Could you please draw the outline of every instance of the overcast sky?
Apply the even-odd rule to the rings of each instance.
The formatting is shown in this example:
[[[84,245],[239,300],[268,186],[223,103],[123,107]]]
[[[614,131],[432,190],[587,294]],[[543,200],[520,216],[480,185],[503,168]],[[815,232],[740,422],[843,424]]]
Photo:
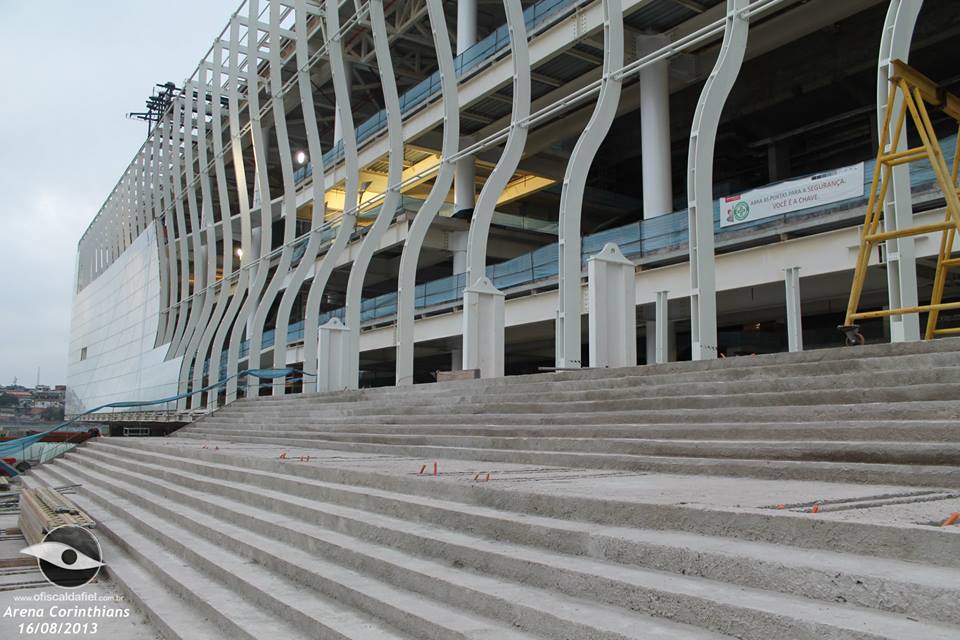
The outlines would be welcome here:
[[[154,84],[170,80],[179,84],[192,73],[203,54],[240,4],[240,0],[98,0],[90,3],[73,0],[0,0],[0,237],[0,384],[10,384],[15,376],[27,387],[35,384],[39,366],[41,384],[65,384],[75,250],[79,238],[145,138],[146,124],[124,118],[127,112],[140,111]]]

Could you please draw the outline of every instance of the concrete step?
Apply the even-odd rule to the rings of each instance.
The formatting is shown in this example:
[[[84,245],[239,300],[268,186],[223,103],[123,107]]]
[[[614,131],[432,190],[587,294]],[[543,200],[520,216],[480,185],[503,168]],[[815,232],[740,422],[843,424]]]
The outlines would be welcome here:
[[[156,530],[140,518],[142,512],[135,504],[85,486],[76,502],[96,519],[98,535],[105,536],[128,554],[144,569],[183,599],[200,608],[222,631],[222,636],[252,640],[268,637],[310,638],[309,626],[300,627],[290,623],[282,616],[271,615],[276,608],[294,609],[280,600],[295,593],[270,578],[260,568],[243,563],[238,557],[230,557],[215,546],[195,539],[168,523],[161,523]],[[49,473],[67,484],[83,482],[83,478],[74,472],[70,464],[60,460]],[[134,580],[133,575],[123,578],[127,582]],[[314,624],[321,625],[321,620],[313,619]]]
[[[205,606],[205,601],[192,596],[176,581],[170,586],[149,570],[138,563],[129,552],[114,542],[110,535],[98,535],[98,541],[107,564],[102,570],[119,588],[128,602],[148,619],[166,640],[219,640],[233,631],[229,626],[218,625],[219,616],[217,611],[211,611]],[[64,477],[52,471],[51,464],[33,468],[24,478],[28,486],[61,486],[67,482]]]
[[[802,391],[844,391],[861,394],[868,389],[940,384],[960,377],[960,367],[930,368],[927,362],[927,368],[912,370],[873,371],[863,375],[853,375],[849,373],[809,375],[798,377],[757,376],[751,379],[722,380],[706,379],[690,382],[676,376],[630,377],[598,381],[569,381],[565,383],[547,383],[532,385],[499,388],[495,392],[486,387],[462,387],[429,393],[429,386],[421,385],[406,393],[370,393],[362,391],[343,398],[326,398],[321,402],[311,402],[312,396],[282,404],[282,408],[315,411],[375,407],[445,406],[484,403],[493,399],[499,403],[525,403],[534,393],[538,402],[561,403],[576,401],[600,401],[671,397],[744,395],[762,393],[790,393]],[[245,404],[234,404],[224,409],[222,414],[229,416],[253,409],[264,411],[281,408],[275,404],[257,404],[257,399]],[[732,371],[755,371],[755,368]],[[714,376],[722,372],[710,372]]]
[[[960,623],[960,570],[929,567],[916,564],[829,552],[812,553],[791,547],[708,536],[632,528],[595,526],[466,505],[455,502],[421,498],[415,501],[401,494],[372,490],[365,493],[352,488],[263,473],[250,474],[245,468],[221,465],[214,471],[209,464],[194,463],[189,471],[166,466],[162,457],[142,455],[136,461],[95,446],[84,454],[85,461],[127,476],[142,486],[157,484],[168,498],[180,488],[204,492],[196,498],[214,502],[201,508],[217,510],[227,499],[274,513],[273,520],[295,518],[355,536],[376,544],[387,543],[411,553],[449,560],[479,571],[495,571],[502,577],[515,577],[519,571],[528,583],[532,573],[553,585],[561,577],[560,588],[579,589],[583,576],[566,575],[588,561],[613,562],[835,602],[840,602],[956,624]],[[530,545],[552,554],[551,562],[562,567],[549,572],[547,577],[531,568],[525,552]]]
[[[824,404],[768,406],[737,406],[712,408],[707,411],[689,408],[630,410],[581,411],[568,406],[568,411],[557,413],[534,412],[530,406],[527,413],[504,413],[497,408],[484,412],[456,414],[455,421],[460,424],[501,425],[567,425],[626,424],[764,422],[778,421],[797,422],[819,422],[857,420],[960,420],[960,400],[881,402],[862,404]],[[267,412],[251,411],[235,417],[237,423],[267,424],[271,421],[289,425],[359,424],[388,425],[450,424],[452,413],[392,413],[386,407],[382,413],[351,416],[329,415],[321,411],[313,412],[308,410]],[[202,426],[203,420],[192,424]],[[178,434],[193,427],[189,426]]]
[[[960,488],[960,466],[936,465],[890,464],[783,460],[777,459],[727,459],[716,457],[665,456],[618,453],[592,453],[576,451],[550,451],[535,449],[501,449],[474,447],[326,441],[320,441],[323,449],[416,457],[442,458],[597,469],[612,469],[666,473],[720,475],[761,478],[804,480],[829,479],[842,482],[863,482],[911,486]],[[197,440],[215,440],[297,446],[318,447],[318,440],[304,437],[288,438],[269,435],[255,436],[248,431],[208,433],[198,426],[178,433],[178,438]]]
[[[830,519],[814,519],[794,512],[744,507],[731,508],[668,504],[607,496],[585,496],[499,488],[494,483],[464,484],[437,482],[416,476],[416,459],[405,461],[410,467],[409,473],[361,470],[348,465],[320,466],[292,464],[276,459],[276,450],[250,449],[223,452],[169,439],[114,438],[81,447],[80,452],[105,450],[113,457],[206,476],[211,479],[254,484],[269,489],[339,504],[357,502],[364,508],[376,508],[378,512],[399,517],[428,518],[436,501],[447,501],[478,508],[517,513],[525,521],[532,515],[587,523],[591,527],[636,527],[638,522],[655,531],[674,531],[754,542],[774,543],[815,550],[868,555],[875,557],[956,568],[960,568],[960,534],[944,528],[914,525],[889,525]],[[494,520],[488,518],[478,530],[498,531]],[[672,486],[677,477],[664,478],[664,486]],[[743,482],[727,479],[726,484]],[[460,522],[455,515],[449,522]],[[391,468],[384,459],[384,469]],[[401,505],[392,511],[395,502]]]
[[[782,460],[931,465],[956,465],[960,457],[960,442],[901,442],[867,441],[845,442],[809,440],[740,440],[734,441],[716,440],[580,437],[500,437],[461,435],[336,434],[305,430],[287,431],[281,428],[271,431],[265,429],[241,431],[228,427],[220,428],[204,425],[198,427],[193,433],[203,434],[212,439],[227,439],[246,436],[314,441],[321,447],[330,442],[473,448],[507,450],[525,450],[636,455],[765,460]],[[955,429],[955,435],[960,437],[960,429]]]
[[[592,369],[512,376],[506,378],[448,382],[400,387],[388,387],[355,391],[258,398],[256,402],[287,402],[292,401],[316,402],[369,395],[404,395],[417,392],[421,389],[436,393],[459,389],[518,389],[527,384],[558,383],[571,382],[576,385],[597,381],[609,382],[636,377],[670,376],[709,373],[705,380],[717,380],[729,375],[738,375],[739,370],[754,369],[761,378],[775,375],[778,367],[788,371],[796,365],[805,365],[807,374],[822,375],[834,366],[845,371],[871,372],[960,366],[960,338],[944,338],[928,342],[878,344],[855,348],[822,349],[795,353],[781,353],[713,360],[680,362],[612,369]]]
[[[406,637],[436,639],[454,638],[461,640],[498,637],[507,640],[525,640],[536,637],[392,587],[388,584],[323,559],[314,548],[306,552],[284,540],[264,536],[164,499],[159,496],[96,472],[75,460],[65,459],[57,462],[73,477],[83,482],[82,492],[102,508],[122,510],[126,518],[134,520],[148,538],[161,540],[173,547],[180,543],[177,555],[199,548],[216,560],[227,556],[235,557],[235,567],[259,567],[270,575],[254,588],[273,589],[278,583],[289,584],[292,590],[276,594],[291,607],[312,608],[322,606],[324,615],[340,624],[345,616],[352,618],[352,629],[338,637],[355,638]],[[227,573],[221,578],[232,587],[243,586]],[[330,620],[318,615],[315,625],[330,624]],[[278,633],[264,632],[259,638],[278,638]],[[407,634],[390,632],[385,623]]]
[[[160,485],[148,476],[131,472],[101,462],[94,468],[83,456],[70,456],[77,464],[74,473],[126,500],[148,495],[147,508],[157,516],[230,549],[245,548],[241,553],[280,572],[313,576],[303,581],[312,584],[333,575],[358,572],[389,582],[395,587],[409,592],[406,615],[417,618],[424,610],[443,608],[433,603],[441,599],[449,609],[444,618],[449,629],[415,637],[453,637],[521,639],[531,637],[513,627],[540,637],[609,640],[649,638],[716,638],[712,633],[633,614],[623,609],[599,604],[451,567],[448,563],[422,559],[383,545],[364,543],[352,537],[303,522],[277,518],[258,507],[202,492]],[[460,629],[454,625],[456,616],[474,626],[460,624]],[[489,622],[475,615],[501,619],[500,624]],[[331,569],[322,557],[336,563],[340,569]],[[469,614],[454,612],[468,609]]]
[[[742,440],[879,442],[954,442],[960,434],[956,422],[940,420],[852,421],[832,422],[781,422],[690,424],[675,423],[651,424],[542,425],[469,425],[457,424],[391,425],[336,423],[299,425],[295,432],[309,438],[316,434],[328,434],[334,439],[352,439],[354,435],[437,436],[469,436],[535,438],[612,438],[690,440]],[[249,430],[254,435],[278,435],[288,426],[284,423],[240,422],[214,415],[202,421],[202,429],[211,433],[214,429]]]

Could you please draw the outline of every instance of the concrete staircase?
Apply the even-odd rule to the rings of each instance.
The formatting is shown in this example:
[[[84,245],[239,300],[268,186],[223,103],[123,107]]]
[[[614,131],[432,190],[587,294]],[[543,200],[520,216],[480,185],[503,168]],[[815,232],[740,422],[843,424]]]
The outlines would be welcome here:
[[[611,370],[594,370],[488,380],[239,401],[178,432],[178,437],[320,447],[345,451],[612,469],[749,476],[753,477],[899,483],[920,486],[960,487],[960,338],[921,344],[873,346]]]
[[[165,439],[103,438],[29,474],[29,484],[82,484],[75,501],[96,518],[110,574],[168,638],[242,638],[617,639],[955,639],[960,637],[960,526],[940,527],[941,517],[960,510],[960,402],[953,374],[960,370],[960,339],[927,344],[890,345],[614,370],[601,370],[237,402]]]

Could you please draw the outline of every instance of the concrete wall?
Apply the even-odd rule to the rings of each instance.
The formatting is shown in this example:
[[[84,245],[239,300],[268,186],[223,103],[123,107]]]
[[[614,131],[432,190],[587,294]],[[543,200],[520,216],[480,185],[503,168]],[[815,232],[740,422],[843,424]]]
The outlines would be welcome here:
[[[180,358],[164,361],[167,345],[155,348],[160,309],[159,260],[155,228],[150,224],[101,276],[74,296],[68,360],[66,413],[73,414],[113,401],[144,400],[176,395]],[[81,350],[86,347],[86,357],[81,361]]]

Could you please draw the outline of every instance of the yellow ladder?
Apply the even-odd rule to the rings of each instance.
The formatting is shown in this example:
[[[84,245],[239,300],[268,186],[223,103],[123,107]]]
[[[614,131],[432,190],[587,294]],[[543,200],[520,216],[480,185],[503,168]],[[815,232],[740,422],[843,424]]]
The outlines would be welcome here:
[[[959,133],[952,169],[948,167],[927,109],[927,104],[940,110],[960,125],[960,99],[902,61],[895,59],[890,80],[891,84],[870,193],[860,239],[859,253],[844,324],[838,328],[845,333],[848,345],[863,344],[856,320],[923,312],[928,312],[925,340],[930,340],[939,335],[960,334],[960,328],[937,329],[938,317],[942,310],[960,309],[960,302],[942,302],[947,270],[960,265],[960,259],[951,258],[954,241],[960,227],[960,200],[958,196],[958,163],[960,159],[960,137]],[[890,239],[920,235],[942,232],[939,254],[930,304],[874,311],[858,312],[859,305],[871,253],[874,246]],[[928,159],[947,204],[944,222],[921,225],[890,231],[879,231],[894,166]],[[920,146],[897,151],[902,136],[906,135],[906,117],[908,112],[921,140]],[[898,94],[902,97],[892,136],[889,131]]]

